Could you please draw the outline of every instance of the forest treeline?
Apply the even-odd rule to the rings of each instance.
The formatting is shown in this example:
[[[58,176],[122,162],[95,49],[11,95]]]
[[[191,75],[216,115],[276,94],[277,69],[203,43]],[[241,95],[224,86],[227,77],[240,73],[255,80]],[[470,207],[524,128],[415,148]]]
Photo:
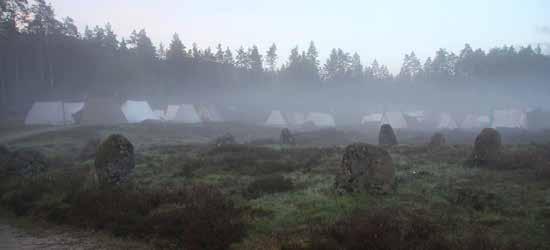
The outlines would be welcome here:
[[[481,84],[497,87],[526,87],[550,91],[550,57],[542,53],[541,48],[528,46],[523,47],[503,46],[486,51],[472,48],[468,43],[458,54],[441,48],[433,56],[422,61],[413,51],[405,55],[400,72],[393,76],[386,66],[376,61],[364,63],[357,53],[351,53],[339,48],[333,49],[325,62],[320,62],[318,49],[312,41],[308,48],[293,48],[288,57],[273,44],[267,51],[260,51],[257,46],[234,48],[229,48],[220,44],[214,48],[201,48],[195,44],[184,44],[176,33],[167,45],[155,45],[144,30],[136,30],[127,38],[118,36],[109,24],[78,30],[71,18],[57,18],[51,5],[42,0],[36,0],[31,4],[24,0],[0,0],[0,102],[3,109],[39,100],[58,99],[80,99],[92,95],[116,95],[132,98],[152,96],[171,96],[190,91],[222,91],[245,89],[271,90],[278,88],[306,91],[322,89],[328,86],[333,88],[345,85],[367,87],[389,84],[431,84],[435,86],[474,87]]]

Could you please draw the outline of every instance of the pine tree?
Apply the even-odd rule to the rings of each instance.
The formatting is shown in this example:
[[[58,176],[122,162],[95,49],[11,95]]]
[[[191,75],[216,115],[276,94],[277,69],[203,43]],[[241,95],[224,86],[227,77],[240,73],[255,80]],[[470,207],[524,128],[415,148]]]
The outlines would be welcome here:
[[[224,63],[224,52],[222,48],[222,45],[220,44],[217,45],[217,50],[215,55],[216,61],[216,62],[220,63]]]
[[[227,47],[224,53],[224,64],[233,65],[235,64],[234,60],[231,50]]]
[[[174,34],[168,48],[166,52],[166,59],[167,61],[176,62],[180,62],[186,56],[186,52],[185,47],[181,41],[178,34],[176,34],[178,33]]]
[[[272,44],[268,50],[266,54],[266,63],[270,72],[274,72],[276,71],[278,55],[277,57],[277,48],[275,44]]]

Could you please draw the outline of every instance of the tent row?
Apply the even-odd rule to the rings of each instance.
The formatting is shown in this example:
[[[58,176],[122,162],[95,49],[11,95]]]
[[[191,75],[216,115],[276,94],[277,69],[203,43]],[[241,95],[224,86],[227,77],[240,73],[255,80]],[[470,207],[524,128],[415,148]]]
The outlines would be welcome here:
[[[365,126],[379,126],[382,124],[389,124],[396,129],[438,129],[442,130],[465,129],[475,129],[487,127],[500,128],[511,128],[528,129],[528,113],[520,110],[511,109],[513,110],[494,110],[491,116],[483,115],[468,114],[460,119],[448,112],[433,113],[429,113],[422,111],[408,112],[410,113],[396,112],[374,113],[362,117],[361,124]]]
[[[25,119],[25,125],[61,125],[82,124],[86,125],[107,124],[138,123],[148,120],[162,120],[186,123],[217,122],[223,121],[221,114],[214,105],[196,105],[190,104],[170,105],[164,110],[153,110],[147,101],[127,101],[121,104],[111,99],[103,98],[95,98],[89,99],[85,102],[64,102],[60,101],[50,102],[37,102],[33,104]]]

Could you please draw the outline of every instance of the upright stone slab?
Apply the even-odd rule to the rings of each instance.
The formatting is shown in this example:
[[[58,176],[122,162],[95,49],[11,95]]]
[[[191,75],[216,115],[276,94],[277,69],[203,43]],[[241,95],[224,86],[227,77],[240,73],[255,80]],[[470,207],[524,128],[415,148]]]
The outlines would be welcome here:
[[[128,178],[135,166],[134,153],[134,148],[130,141],[122,135],[115,134],[110,136],[104,141],[100,145],[97,152],[95,162],[96,173],[98,178],[99,184],[104,185],[117,185],[126,182]]]
[[[492,128],[484,128],[481,132],[477,137],[474,144],[474,147],[471,159],[473,164],[476,166],[487,166],[491,164],[496,162],[499,158],[501,150],[501,138],[500,133],[496,130]]]
[[[380,129],[379,136],[379,145],[382,146],[393,146],[398,144],[397,138],[391,125],[387,124],[383,124]]]
[[[373,145],[361,143],[356,143],[346,147],[342,160],[340,174],[337,176],[335,185],[337,189],[349,192],[372,192],[372,191],[385,193],[391,191],[394,181],[395,171],[391,157],[387,151],[379,147]]]

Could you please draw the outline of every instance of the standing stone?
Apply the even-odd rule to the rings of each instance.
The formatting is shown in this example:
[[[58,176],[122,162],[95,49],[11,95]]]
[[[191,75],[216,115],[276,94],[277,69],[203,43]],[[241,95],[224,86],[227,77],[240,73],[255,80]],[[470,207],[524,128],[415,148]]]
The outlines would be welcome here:
[[[115,134],[108,137],[98,148],[95,160],[95,167],[98,180],[100,184],[115,185],[126,182],[128,178],[135,166],[134,153],[134,148],[130,141],[123,136],[118,134]]]
[[[446,144],[446,140],[443,134],[441,133],[435,133],[431,138],[429,145],[430,148],[437,148],[445,145]]]
[[[391,157],[387,151],[379,147],[373,145],[361,143],[357,143],[347,146],[345,149],[341,165],[341,173],[337,176],[335,185],[337,189],[349,192],[353,192],[376,191],[385,193],[391,191],[394,181],[395,171]]]
[[[21,149],[23,150],[18,150],[12,153],[9,159],[6,164],[5,168],[5,174],[9,176],[32,177],[48,171],[48,163],[47,159],[43,154],[38,151],[29,149]]]
[[[284,128],[281,132],[280,139],[281,144],[286,145],[295,145],[296,143],[295,137],[293,136],[291,132],[288,128]]]
[[[500,154],[501,148],[501,137],[498,131],[492,128],[484,128],[481,132],[477,137],[475,141],[472,157],[472,163],[476,166],[486,166],[498,160]]]
[[[383,124],[380,129],[379,138],[379,145],[384,146],[393,146],[398,144],[398,142],[396,136],[392,127],[388,124]]]

